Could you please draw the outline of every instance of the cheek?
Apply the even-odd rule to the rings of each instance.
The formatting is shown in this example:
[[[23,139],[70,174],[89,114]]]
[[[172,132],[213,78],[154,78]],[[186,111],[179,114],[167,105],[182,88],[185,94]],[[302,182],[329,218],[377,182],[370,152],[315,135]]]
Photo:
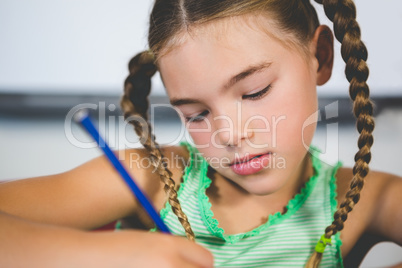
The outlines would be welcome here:
[[[198,123],[196,124],[192,124],[188,125],[187,130],[189,133],[194,142],[197,146],[204,146],[210,143],[212,132],[210,124],[204,123]]]
[[[210,133],[206,133],[192,132],[194,133],[190,133],[190,137],[191,136],[193,140],[196,145],[202,145],[209,144],[210,138]]]
[[[279,101],[272,106],[273,110],[277,111],[275,115],[276,121],[271,120],[274,127],[276,128],[274,132],[278,146],[282,145],[283,146],[290,145],[300,147],[309,146],[315,131],[317,119],[317,106],[318,106],[315,86],[307,83],[291,90],[282,92],[280,98],[284,101]]]

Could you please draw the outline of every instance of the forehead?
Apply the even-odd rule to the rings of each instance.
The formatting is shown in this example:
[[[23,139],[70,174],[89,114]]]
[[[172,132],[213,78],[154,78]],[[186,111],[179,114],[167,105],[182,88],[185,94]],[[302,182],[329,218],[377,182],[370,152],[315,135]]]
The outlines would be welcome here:
[[[169,53],[173,50],[178,48],[188,41],[189,39],[206,38],[210,40],[224,41],[224,40],[234,36],[238,30],[259,31],[268,35],[282,42],[286,45],[290,42],[293,42],[295,38],[292,34],[286,33],[280,31],[276,21],[271,18],[268,14],[255,12],[247,14],[229,17],[214,19],[208,22],[192,24],[183,29],[169,39],[158,53],[158,59]]]
[[[201,90],[206,87],[219,87],[229,77],[234,75],[250,65],[257,65],[263,62],[270,62],[275,61],[279,57],[292,50],[283,40],[278,38],[279,31],[273,22],[264,16],[264,17],[239,16],[217,20],[197,26],[194,26],[187,31],[181,33],[176,40],[179,41],[172,49],[159,58],[158,62],[161,75],[170,98],[172,94],[188,94],[193,90]],[[282,38],[291,38],[283,35]]]

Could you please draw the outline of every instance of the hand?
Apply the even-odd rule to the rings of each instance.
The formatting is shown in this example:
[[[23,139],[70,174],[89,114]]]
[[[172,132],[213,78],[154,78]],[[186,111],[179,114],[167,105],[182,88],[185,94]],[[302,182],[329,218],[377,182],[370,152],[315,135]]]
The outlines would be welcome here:
[[[29,267],[33,268],[92,267],[103,268],[120,267],[213,267],[213,257],[207,250],[200,246],[183,238],[160,233],[151,233],[144,231],[127,230],[115,232],[91,232],[51,225],[32,222],[4,213],[0,211],[0,267]]]
[[[88,263],[92,268],[92,264],[97,267],[193,267],[213,267],[213,258],[211,253],[199,245],[184,238],[160,233],[152,233],[141,231],[119,231],[117,232],[110,232],[88,233],[89,246],[93,248],[85,258],[89,257],[94,258]]]

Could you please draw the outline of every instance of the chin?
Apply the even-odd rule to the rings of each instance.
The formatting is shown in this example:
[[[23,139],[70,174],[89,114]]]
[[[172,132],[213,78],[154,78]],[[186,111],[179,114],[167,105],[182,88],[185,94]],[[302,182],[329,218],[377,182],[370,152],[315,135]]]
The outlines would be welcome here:
[[[264,181],[253,181],[255,182],[250,181],[245,183],[241,186],[244,190],[250,194],[260,196],[264,196],[272,194],[280,190],[283,185],[279,185],[274,183],[271,182],[273,181],[267,182],[265,177]]]
[[[270,195],[276,192],[277,192],[278,189],[264,189],[258,188],[260,189],[256,189],[252,191],[249,191],[249,193],[257,196],[265,196]]]

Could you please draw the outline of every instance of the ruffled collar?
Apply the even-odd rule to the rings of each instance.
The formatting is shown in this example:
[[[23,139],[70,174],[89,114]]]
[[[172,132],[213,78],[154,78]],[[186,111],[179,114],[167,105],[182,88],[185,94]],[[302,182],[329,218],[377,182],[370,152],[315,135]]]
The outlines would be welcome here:
[[[216,220],[210,206],[212,206],[206,193],[206,191],[212,183],[211,179],[207,177],[208,164],[205,160],[201,163],[200,170],[200,185],[198,195],[198,200],[200,208],[200,212],[204,222],[211,234],[224,240],[229,243],[233,244],[244,238],[258,235],[262,231],[272,225],[277,224],[290,217],[301,207],[313,190],[317,182],[321,168],[321,162],[318,157],[319,151],[315,148],[311,148],[311,157],[314,173],[301,189],[299,193],[295,195],[293,199],[290,200],[286,206],[286,212],[284,213],[277,212],[268,216],[268,220],[263,224],[248,232],[230,235],[225,234],[224,229],[221,228],[217,219]],[[203,158],[199,153],[196,157],[197,152],[191,151],[191,160],[190,165],[186,167],[184,176],[187,177],[193,163],[193,159],[199,157]],[[185,178],[184,182],[186,182]]]

